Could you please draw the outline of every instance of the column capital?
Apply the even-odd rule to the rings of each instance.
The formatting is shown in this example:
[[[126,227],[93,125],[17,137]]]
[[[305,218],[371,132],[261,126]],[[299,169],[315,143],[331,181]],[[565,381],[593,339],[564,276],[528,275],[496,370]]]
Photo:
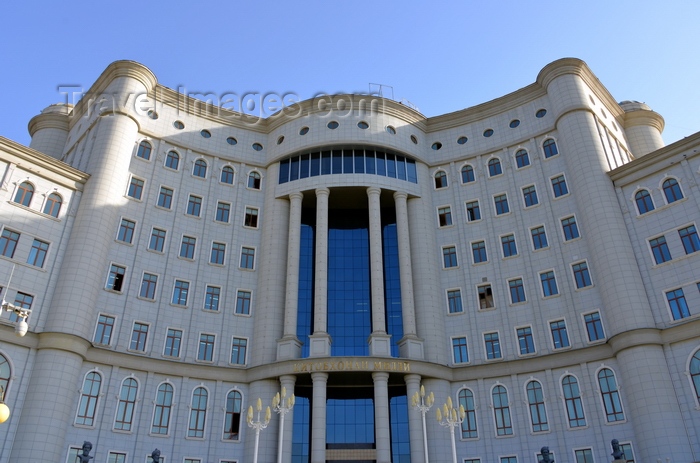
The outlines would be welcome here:
[[[325,187],[321,187],[323,188],[317,188],[315,191],[317,197],[322,195],[329,196],[330,192],[330,189]]]
[[[295,375],[283,375],[279,377],[280,382],[283,383],[288,382],[295,383],[297,378]]]
[[[389,376],[389,372],[372,372],[372,377],[375,382],[380,381],[388,381]]]
[[[406,199],[408,198],[408,193],[403,191],[396,191],[393,195],[394,199],[396,200],[401,198]]]
[[[294,192],[289,194],[289,198],[290,200],[299,199],[299,200],[303,199],[303,195],[304,196],[302,192]]]
[[[320,381],[326,382],[329,376],[329,374],[324,372],[314,372],[310,375],[311,377],[313,382]]]
[[[410,384],[420,384],[421,379],[422,379],[421,375],[415,374],[411,373],[413,374],[410,374],[404,375],[404,380],[407,385]]]
[[[366,189],[368,196],[374,195],[375,194],[380,195],[382,190],[380,189],[382,188],[374,187],[370,187]]]

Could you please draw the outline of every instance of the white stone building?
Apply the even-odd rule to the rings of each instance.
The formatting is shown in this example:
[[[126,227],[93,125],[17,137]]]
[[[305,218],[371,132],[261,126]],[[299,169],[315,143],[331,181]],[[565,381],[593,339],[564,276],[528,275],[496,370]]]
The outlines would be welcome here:
[[[230,111],[161,86],[146,67],[126,60],[111,64],[76,105],[52,105],[30,121],[30,148],[0,137],[0,283],[4,302],[31,310],[26,337],[14,336],[17,316],[5,311],[0,319],[0,383],[12,416],[0,426],[0,462],[73,463],[84,440],[92,442],[97,463],[149,463],[152,450],[159,448],[166,463],[252,463],[256,433],[246,425],[246,410],[260,398],[265,406],[283,386],[297,401],[282,430],[277,413],[260,435],[259,462],[312,463],[336,462],[425,463],[421,414],[411,407],[411,397],[423,386],[437,402],[425,418],[429,461],[452,461],[451,432],[436,421],[435,412],[448,399],[465,407],[466,417],[455,433],[458,462],[534,463],[541,447],[548,446],[557,462],[598,463],[612,460],[610,442],[618,438],[628,461],[700,462],[700,242],[696,228],[700,219],[700,133],[664,147],[662,117],[640,102],[617,103],[582,61],[564,58],[546,66],[529,87],[465,110],[428,119],[408,106],[371,95],[332,95],[288,106],[266,119]]]

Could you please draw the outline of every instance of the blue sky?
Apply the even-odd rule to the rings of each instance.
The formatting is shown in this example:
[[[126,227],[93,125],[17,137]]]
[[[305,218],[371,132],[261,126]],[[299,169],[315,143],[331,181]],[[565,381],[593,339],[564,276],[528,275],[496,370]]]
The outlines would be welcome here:
[[[700,53],[699,0],[652,1],[648,0],[436,1],[430,3],[415,1],[265,1],[155,2],[126,0],[118,2],[25,0],[2,5],[4,22],[0,32],[0,82],[3,94],[0,100],[0,135],[28,145],[27,122],[45,107],[62,99],[58,86],[77,86],[87,90],[109,63],[120,58],[138,61],[150,68],[164,86],[202,93],[292,93],[305,100],[319,93],[367,92],[369,82],[392,86],[395,99],[408,99],[428,117],[443,114],[488,101],[534,82],[539,71],[551,61],[569,56],[583,59],[617,100],[643,100],[667,120],[663,137],[667,144],[700,130]]]

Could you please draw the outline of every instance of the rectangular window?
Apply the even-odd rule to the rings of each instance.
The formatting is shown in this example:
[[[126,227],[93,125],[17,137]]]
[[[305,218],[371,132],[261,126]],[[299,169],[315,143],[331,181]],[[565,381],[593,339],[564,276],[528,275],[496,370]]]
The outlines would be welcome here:
[[[173,293],[172,304],[177,305],[186,306],[188,297],[189,287],[189,282],[180,280],[175,280],[174,290]]]
[[[33,244],[28,257],[27,262],[29,264],[41,268],[45,267],[44,266],[49,247],[49,243],[43,241],[38,239],[34,239]]]
[[[156,291],[158,276],[154,274],[144,273],[143,276],[139,296],[145,299],[154,300]]]
[[[592,449],[583,449],[575,450],[576,463],[594,463]]]
[[[498,332],[494,332],[490,333],[484,333],[484,339],[486,351],[486,355],[488,360],[499,359],[501,358],[501,351]]]
[[[594,313],[585,314],[584,317],[588,338],[589,341],[592,342],[604,339],[605,336],[599,312],[592,312]]]
[[[109,452],[108,458],[108,462],[106,463],[126,463],[126,454],[124,453],[113,452]]]
[[[225,260],[226,244],[224,243],[220,243],[214,242],[212,245],[210,260],[210,263],[218,265],[224,265]]]
[[[623,459],[628,463],[635,463],[634,455],[631,443],[620,443],[620,448],[623,453],[624,453],[624,457]]]
[[[438,208],[438,212],[439,226],[441,227],[450,226],[452,225],[451,208],[448,206]]]
[[[252,292],[245,290],[238,290],[236,304],[235,313],[239,315],[250,315]]]
[[[575,217],[571,216],[561,220],[562,227],[564,235],[565,241],[573,240],[580,237]]]
[[[549,271],[540,273],[540,278],[542,287],[543,297],[548,297],[553,296],[558,294],[558,289],[555,277],[554,271]]]
[[[135,177],[132,177],[129,184],[127,195],[132,198],[137,200],[141,200],[142,195],[145,182],[144,181]]]
[[[218,311],[219,309],[221,287],[207,285],[206,290],[204,308],[205,310]]]
[[[531,327],[524,327],[520,328],[516,328],[516,332],[518,340],[520,355],[526,355],[530,354],[535,353],[534,341]]]
[[[188,259],[194,259],[194,256],[196,244],[196,238],[188,236],[183,236],[181,244],[180,257]]]
[[[572,264],[572,268],[576,285],[578,289],[584,288],[592,285],[591,279],[587,265],[586,261]]]
[[[194,195],[189,195],[186,214],[193,216],[200,217],[201,213],[202,203],[202,198]]]
[[[211,334],[200,334],[199,345],[197,359],[199,361],[211,362],[213,360],[213,356],[215,341],[215,335]]]
[[[157,202],[157,206],[167,209],[171,209],[172,205],[173,195],[173,190],[169,188],[165,187],[161,187],[160,190]]]
[[[147,324],[138,322],[134,322],[131,339],[130,346],[130,350],[144,352],[146,348],[147,339],[149,326]]]
[[[517,463],[517,457],[515,456],[508,456],[506,457],[501,457],[500,459],[500,463]]]
[[[135,222],[127,219],[122,219],[118,231],[117,240],[126,243],[131,244],[133,241],[134,232],[135,228]]]
[[[34,300],[34,296],[21,292],[17,292],[15,296],[14,304],[17,308],[30,310]],[[12,312],[9,318],[10,321],[15,322],[19,321],[19,317],[16,313]]]
[[[686,255],[696,252],[700,249],[700,240],[697,233],[696,229],[694,225],[689,226],[678,230]]]
[[[503,256],[504,258],[508,257],[517,256],[517,249],[515,240],[514,235],[510,234],[511,235],[506,235],[501,237],[502,248],[503,252]]]
[[[485,242],[480,240],[479,242],[475,242],[471,244],[472,248],[474,264],[478,263],[487,262],[487,256]]]
[[[163,252],[166,235],[166,231],[158,228],[153,228],[152,231],[148,249],[154,251],[159,252]]]
[[[544,226],[540,226],[531,229],[531,233],[533,244],[533,248],[536,250],[548,247],[548,243]]]
[[[4,257],[13,258],[14,254],[20,235],[19,233],[13,231],[8,229],[4,229],[0,238],[0,252]]]
[[[455,364],[461,363],[465,363],[469,362],[467,346],[466,337],[458,337],[456,338],[452,338],[453,355]]]
[[[505,214],[509,212],[509,207],[506,194],[502,194],[494,196],[494,202],[496,211],[496,215],[500,215]]]
[[[478,286],[479,309],[482,310],[492,308],[494,307],[494,302],[492,294],[492,289],[490,284],[485,284],[487,285],[482,285]]]
[[[560,175],[555,177],[551,178],[551,182],[554,195],[555,198],[557,198],[568,194],[568,190],[564,175]]]
[[[246,358],[247,344],[247,340],[243,338],[233,338],[232,344],[231,355],[231,364],[245,365]]]
[[[243,247],[241,251],[240,268],[247,269],[254,269],[255,249],[247,247]]]
[[[550,322],[550,327],[551,333],[554,349],[558,349],[565,348],[570,346],[570,344],[567,332],[566,324],[564,320],[558,320]]]
[[[480,209],[478,200],[476,201],[471,201],[466,203],[467,214],[467,218],[469,222],[473,221],[477,221],[481,219],[480,213]]]
[[[257,228],[258,226],[258,209],[251,207],[246,207],[244,225],[248,227]]]
[[[99,314],[98,320],[95,332],[94,341],[97,344],[106,345],[110,345],[111,338],[115,321],[115,318],[107,315]]]
[[[461,295],[461,290],[459,289],[447,290],[448,306],[448,311],[450,314],[459,313],[463,312],[463,309]]]
[[[115,264],[111,264],[110,268],[107,282],[106,289],[118,292],[121,292],[125,276],[126,268]]]
[[[167,332],[163,355],[168,357],[172,357],[179,358],[180,354],[180,349],[182,337],[183,332],[180,330],[168,328]]]
[[[653,255],[655,263],[658,264],[668,261],[672,259],[669,248],[666,241],[665,236],[662,236],[655,238],[649,240],[649,244],[651,248]]]
[[[229,223],[231,204],[223,202],[218,202],[216,212],[216,222]]]
[[[538,199],[535,186],[531,185],[523,188],[522,191],[525,204],[525,207],[530,207],[538,204]]]
[[[447,246],[442,248],[443,258],[443,262],[444,268],[452,268],[457,267],[457,255],[455,246]]]
[[[77,456],[81,453],[81,448],[79,447],[75,447],[71,446],[73,447],[69,447],[68,455],[66,461],[66,463],[79,463],[80,461]]]
[[[673,320],[677,320],[685,318],[690,317],[690,313],[682,288],[679,288],[674,290],[666,292],[666,296],[672,316]]]
[[[184,461],[184,463],[201,463],[201,460],[199,459],[189,458],[185,458]]]
[[[520,278],[508,280],[509,285],[510,295],[512,304],[521,303],[526,301],[523,282],[524,281]]]

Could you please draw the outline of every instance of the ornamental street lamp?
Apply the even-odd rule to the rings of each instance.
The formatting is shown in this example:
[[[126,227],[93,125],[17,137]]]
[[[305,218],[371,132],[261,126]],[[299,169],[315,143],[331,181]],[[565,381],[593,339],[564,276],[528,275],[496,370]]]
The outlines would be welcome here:
[[[461,403],[458,410],[454,408],[450,397],[448,396],[447,401],[443,406],[443,414],[439,407],[436,414],[438,423],[442,426],[450,429],[452,447],[453,463],[457,463],[456,445],[454,431],[456,427],[461,425],[464,420],[466,413]],[[442,418],[444,413],[444,419]]]
[[[284,420],[286,414],[293,409],[295,402],[295,397],[293,393],[290,397],[286,397],[286,388],[282,386],[281,394],[278,392],[273,399],[272,404],[273,410],[280,415],[279,441],[278,444],[278,457],[277,462],[282,463],[283,439]]]
[[[10,414],[10,410],[8,406],[4,403],[4,389],[1,385],[0,388],[0,424],[4,423],[9,418]]]
[[[425,458],[425,463],[429,463],[428,454],[426,423],[426,414],[430,409],[434,402],[434,395],[432,392],[426,397],[424,386],[421,384],[420,393],[417,390],[412,397],[412,407],[421,412],[422,418],[423,434]]]
[[[254,416],[253,407],[249,407],[247,415],[247,423],[249,427],[254,428],[256,432],[253,463],[257,463],[260,431],[267,427],[271,418],[271,411],[269,405],[266,409],[264,419],[260,417],[262,409],[262,402],[259,397],[256,404],[257,414],[257,421],[253,420]]]

